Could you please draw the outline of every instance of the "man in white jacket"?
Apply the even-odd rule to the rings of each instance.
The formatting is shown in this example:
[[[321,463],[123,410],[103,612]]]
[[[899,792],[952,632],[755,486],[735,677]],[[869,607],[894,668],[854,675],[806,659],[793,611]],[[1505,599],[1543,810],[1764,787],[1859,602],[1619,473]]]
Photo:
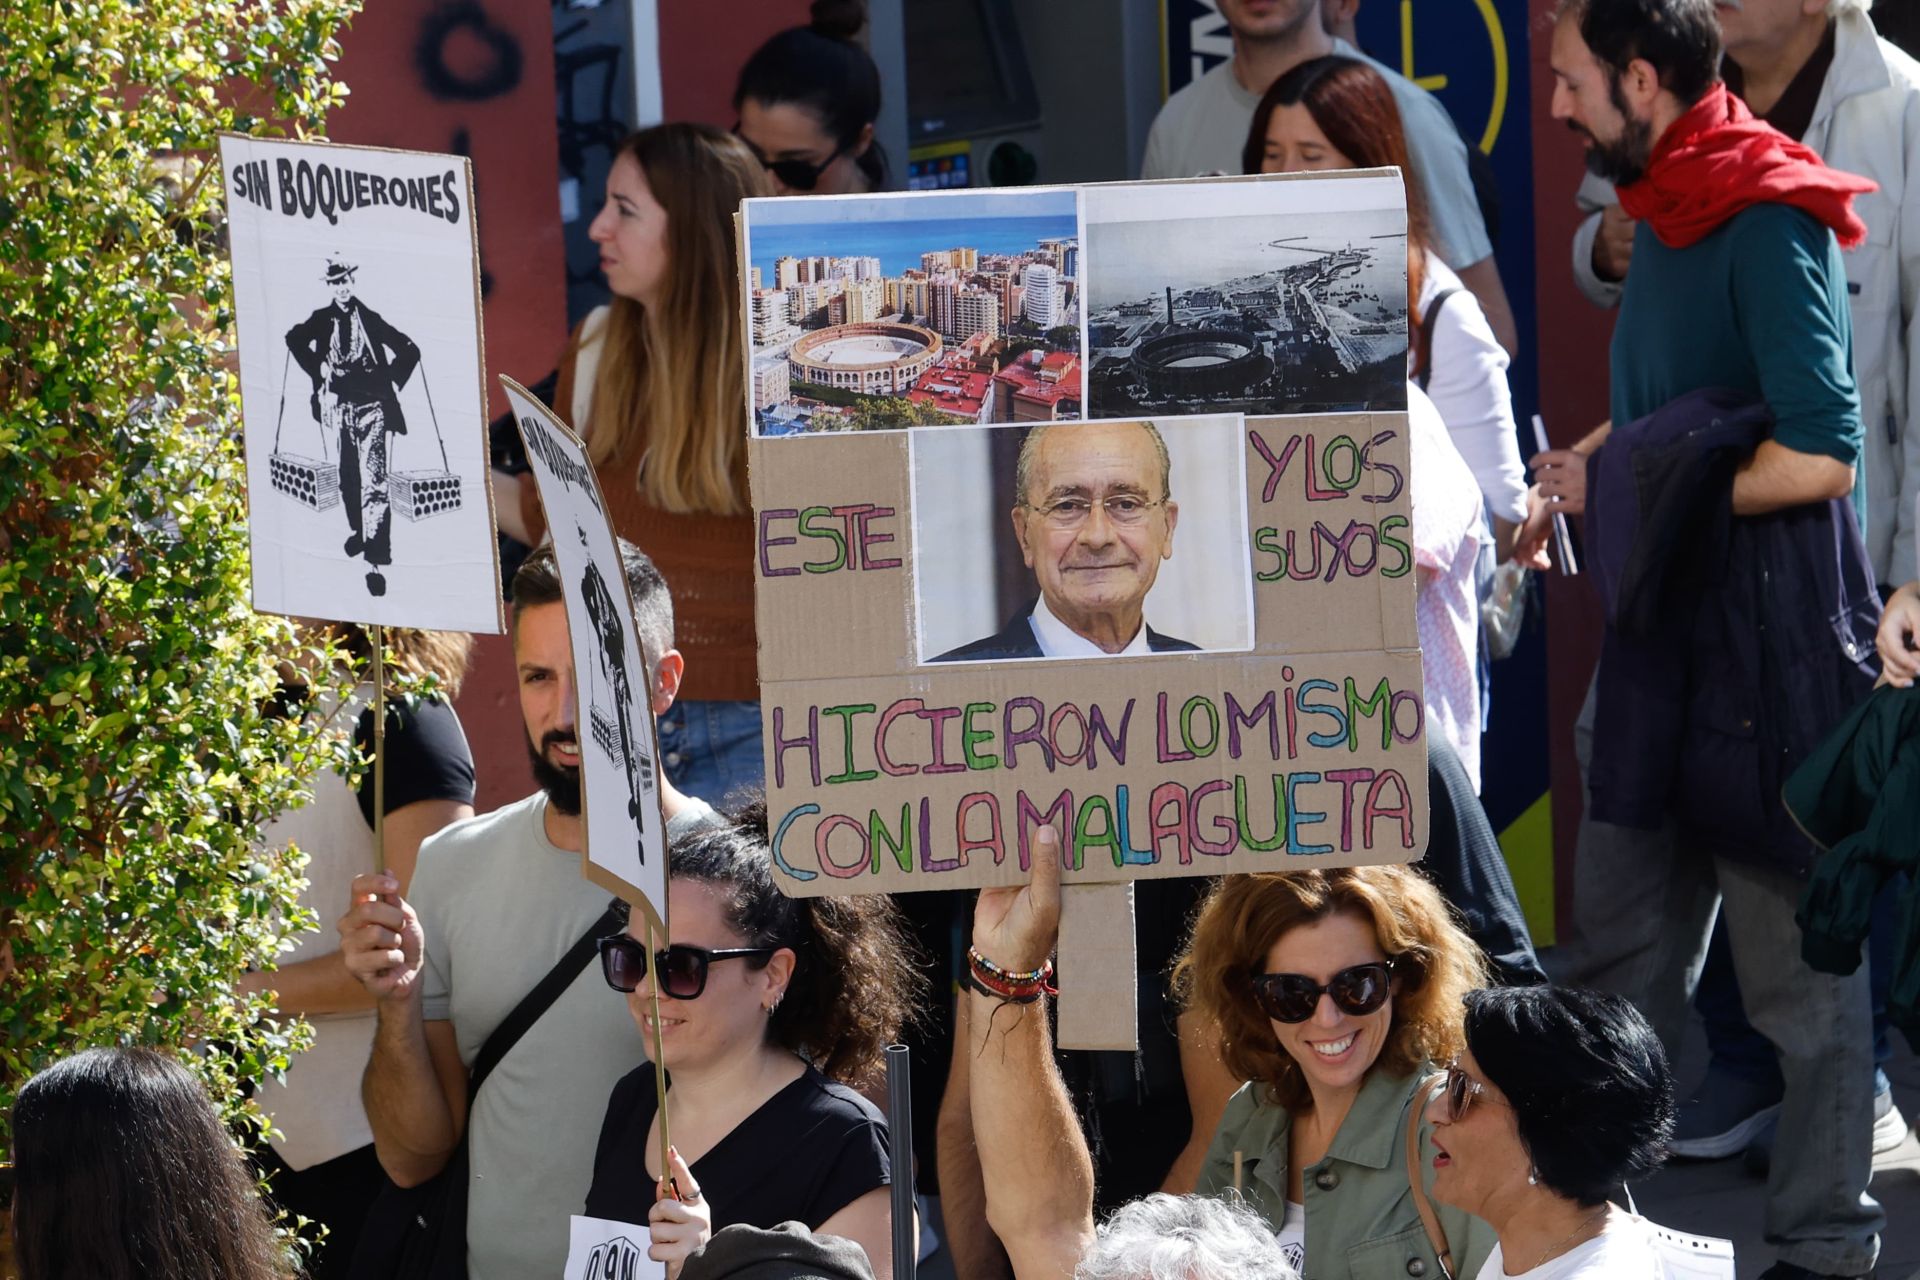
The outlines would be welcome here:
[[[1867,12],[1871,0],[1724,0],[1717,9],[1725,47],[1722,76],[1758,116],[1808,145],[1834,168],[1871,178],[1881,188],[1854,201],[1869,230],[1866,244],[1845,255],[1853,335],[1853,357],[1864,425],[1865,538],[1880,584],[1912,582],[1916,573],[1916,499],[1920,499],[1920,421],[1909,420],[1910,407],[1920,405],[1920,180],[1920,64],[1877,34]],[[1678,1155],[1707,1158],[1733,1154],[1757,1140],[1756,1156],[1768,1148],[1781,1087],[1769,1047],[1745,1021],[1728,965],[1708,958],[1697,1003],[1708,1019],[1713,1059],[1707,1078],[1683,1107],[1672,1149]],[[1573,238],[1573,274],[1582,291],[1599,306],[1617,305],[1631,258],[1635,222],[1624,214],[1609,183],[1589,174],[1577,196],[1587,215]],[[1886,1151],[1907,1131],[1881,1075],[1876,1081],[1874,1148]],[[1535,460],[1546,492],[1557,492],[1554,473],[1577,461],[1560,449]]]

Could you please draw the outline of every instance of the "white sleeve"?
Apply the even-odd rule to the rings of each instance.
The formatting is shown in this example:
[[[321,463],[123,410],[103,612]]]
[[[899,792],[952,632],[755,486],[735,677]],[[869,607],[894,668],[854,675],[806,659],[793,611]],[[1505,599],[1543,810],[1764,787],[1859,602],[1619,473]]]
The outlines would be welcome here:
[[[1899,586],[1920,576],[1920,564],[1916,560],[1916,504],[1920,502],[1920,193],[1911,185],[1912,175],[1920,174],[1920,127],[1914,123],[1915,112],[1909,109],[1905,165],[1910,185],[1906,188],[1897,223],[1900,309],[1899,322],[1903,325],[1900,356],[1906,386],[1894,390],[1895,404],[1904,391],[1904,413],[1897,456],[1900,473],[1896,488],[1895,533],[1889,567],[1892,585]],[[1879,430],[1878,424],[1866,423],[1867,431]],[[1878,518],[1871,510],[1868,519]]]
[[[450,1019],[451,991],[450,967],[446,955],[446,893],[449,887],[443,873],[443,850],[435,848],[444,833],[437,833],[422,843],[417,857],[416,870],[408,889],[407,900],[420,920],[424,940],[421,985],[422,1017],[429,1021]]]
[[[1525,520],[1527,483],[1520,454],[1507,372],[1509,361],[1472,293],[1464,288],[1449,297],[1436,317],[1431,342],[1432,371],[1426,391],[1444,422],[1449,436],[1473,475],[1491,513],[1516,524]]]
[[[1399,96],[1411,159],[1416,168],[1431,225],[1434,250],[1444,263],[1456,271],[1483,261],[1493,253],[1468,166],[1466,143],[1436,98],[1416,88],[1404,96]]]
[[[1169,130],[1167,122],[1169,100],[1156,115],[1150,127],[1142,164],[1141,179],[1146,180],[1189,176],[1171,171],[1171,157],[1166,154],[1169,145],[1167,137]]]
[[[1574,279],[1581,292],[1595,305],[1605,308],[1617,306],[1623,290],[1623,282],[1606,280],[1598,275],[1592,264],[1593,247],[1601,225],[1601,209],[1618,201],[1611,183],[1591,174],[1586,174],[1576,195],[1576,204],[1586,215],[1573,235],[1572,250]]]

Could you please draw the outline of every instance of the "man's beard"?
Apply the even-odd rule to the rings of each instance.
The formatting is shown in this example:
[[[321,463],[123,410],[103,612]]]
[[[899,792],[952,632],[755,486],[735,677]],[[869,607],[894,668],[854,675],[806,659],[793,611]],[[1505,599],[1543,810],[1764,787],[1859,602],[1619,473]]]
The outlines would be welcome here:
[[[1637,119],[1631,114],[1617,78],[1610,81],[1609,91],[1612,103],[1624,121],[1619,136],[1610,143],[1602,143],[1590,132],[1573,121],[1568,122],[1570,129],[1588,138],[1594,144],[1586,151],[1585,164],[1590,172],[1618,187],[1632,184],[1644,177],[1649,162],[1654,141],[1651,121]]]
[[[567,768],[553,764],[546,756],[547,749],[556,745],[572,745],[578,742],[575,735],[549,731],[537,748],[529,738],[526,742],[530,762],[536,782],[545,793],[554,809],[565,816],[577,816],[582,809],[581,776],[579,767]]]

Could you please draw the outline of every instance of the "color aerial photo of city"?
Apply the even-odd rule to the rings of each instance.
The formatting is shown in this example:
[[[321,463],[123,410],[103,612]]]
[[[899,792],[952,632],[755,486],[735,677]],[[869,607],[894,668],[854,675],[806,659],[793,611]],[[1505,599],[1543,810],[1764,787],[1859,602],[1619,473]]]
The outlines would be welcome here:
[[[1407,342],[1406,219],[1402,208],[1318,208],[1330,194],[1361,194],[1360,183],[1295,181],[1216,185],[1232,216],[1174,216],[1136,217],[1125,188],[1089,189],[1086,212],[1090,417],[1223,411],[1260,415],[1363,410],[1405,410]],[[1237,211],[1257,199],[1271,207],[1258,214]],[[1152,194],[1163,215],[1171,213],[1163,190]]]
[[[912,196],[864,196],[748,201],[744,207],[751,390],[755,432],[762,436],[984,423],[1037,422],[1081,418],[1084,405],[1079,243],[1075,192],[1043,189],[1017,192],[958,192]]]

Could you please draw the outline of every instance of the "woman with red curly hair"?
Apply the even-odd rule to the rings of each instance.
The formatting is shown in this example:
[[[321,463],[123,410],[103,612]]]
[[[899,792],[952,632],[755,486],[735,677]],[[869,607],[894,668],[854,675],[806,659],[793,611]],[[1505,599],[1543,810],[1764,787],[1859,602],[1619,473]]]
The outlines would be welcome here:
[[[1190,1010],[1221,1031],[1220,1058],[1243,1086],[1231,1099],[1207,1153],[1196,1191],[1216,1195],[1234,1186],[1267,1220],[1302,1274],[1376,1280],[1441,1275],[1437,1250],[1422,1223],[1404,1147],[1408,1127],[1418,1124],[1423,1184],[1432,1177],[1430,1134],[1415,1105],[1422,1081],[1462,1050],[1463,997],[1487,981],[1481,952],[1454,922],[1439,892],[1408,867],[1381,866],[1224,877],[1206,898],[1175,977]],[[1496,1240],[1488,1224],[1446,1206],[1435,1206],[1456,1274],[1473,1275]]]

